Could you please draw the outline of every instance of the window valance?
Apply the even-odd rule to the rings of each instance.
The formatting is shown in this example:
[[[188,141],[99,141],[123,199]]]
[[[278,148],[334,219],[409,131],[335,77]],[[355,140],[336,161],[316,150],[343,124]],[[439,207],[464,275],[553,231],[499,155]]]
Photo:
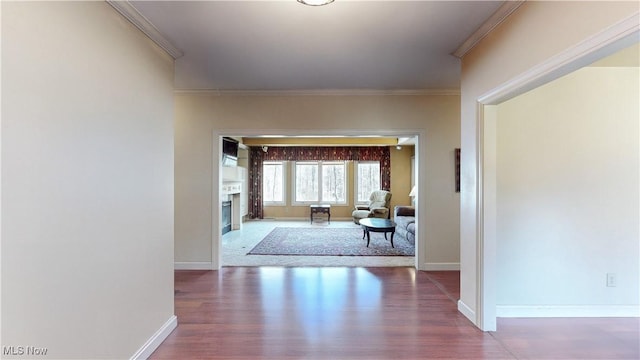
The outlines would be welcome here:
[[[321,161],[345,161],[349,160],[358,161],[378,161],[382,162],[389,157],[390,152],[388,147],[326,147],[268,147],[266,152],[259,148],[264,161],[302,161],[306,160]]]

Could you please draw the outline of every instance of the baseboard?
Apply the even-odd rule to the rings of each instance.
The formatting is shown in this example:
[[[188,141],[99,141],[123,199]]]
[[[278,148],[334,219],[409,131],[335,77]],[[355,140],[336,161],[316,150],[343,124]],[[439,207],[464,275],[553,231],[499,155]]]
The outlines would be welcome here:
[[[458,311],[468,318],[471,322],[475,324],[476,320],[476,315],[474,310],[473,310],[465,304],[462,300],[458,300]]]
[[[423,269],[426,271],[459,271],[460,269],[460,263],[425,263]]]
[[[266,218],[265,216],[264,220],[284,221],[301,221],[310,222],[310,218],[308,217],[274,217]],[[326,216],[321,219],[326,220]],[[320,218],[316,219],[319,220],[320,220]]]
[[[171,333],[177,326],[177,317],[174,315],[169,318],[169,319],[137,352],[129,359],[133,360],[137,360],[148,359],[149,357]]]
[[[640,305],[496,305],[496,316],[505,318],[522,317],[615,317],[640,317]]]
[[[212,270],[212,263],[210,262],[175,262],[174,265],[174,269],[177,270]]]
[[[288,221],[301,221],[310,222],[310,218],[308,217],[271,217],[269,218],[265,218],[262,220]],[[353,221],[353,217],[334,217],[332,216],[331,220],[334,221]],[[319,217],[314,217],[314,222],[326,222],[327,220],[326,216],[322,215],[317,216]]]

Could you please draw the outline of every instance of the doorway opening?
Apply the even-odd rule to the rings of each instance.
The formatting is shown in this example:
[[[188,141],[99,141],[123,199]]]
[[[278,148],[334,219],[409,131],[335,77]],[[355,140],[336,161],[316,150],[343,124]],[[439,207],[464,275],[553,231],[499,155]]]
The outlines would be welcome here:
[[[222,224],[220,215],[214,212],[213,217],[213,269],[227,266],[223,261],[224,248],[228,243],[246,235],[259,238],[264,235],[264,229],[275,226],[274,221],[281,220],[289,222],[294,221],[299,225],[309,226],[308,214],[296,217],[280,219],[249,220],[243,223],[239,231],[232,231],[223,235],[214,235],[221,234]],[[247,138],[265,136],[263,133],[259,134],[243,132],[239,134],[235,131],[221,131],[214,134],[218,147],[218,154],[214,154],[214,170],[218,168],[218,173],[214,173],[214,205],[224,199],[224,194],[219,191],[225,184],[224,172],[229,170],[223,168],[219,160],[220,144],[220,139],[224,137]],[[405,171],[407,180],[406,194],[402,194],[404,190],[398,192],[397,198],[401,199],[405,197],[408,199],[398,204],[411,205],[409,194],[411,187],[409,180],[410,176],[418,178],[420,169],[419,163],[421,134],[409,134],[390,131],[385,133],[387,137],[404,137],[414,139],[416,144],[412,144],[415,150],[408,158],[415,158],[415,175],[408,175],[411,168],[408,161]],[[420,254],[424,247],[419,241],[425,237],[419,233],[420,227],[416,224],[415,256],[409,257],[409,261],[399,262],[395,259],[387,266],[410,266],[419,268],[419,264],[424,262],[424,256]],[[352,227],[361,228],[350,219],[347,219],[344,215],[340,218],[335,216],[332,209],[331,225],[323,221],[312,223],[313,226]],[[353,137],[357,136],[343,131],[332,133],[320,135],[304,135],[310,137],[314,136],[331,138],[340,137]],[[419,223],[420,199],[417,195],[415,199],[416,216],[416,223]],[[280,136],[288,137],[301,136],[294,131]],[[386,266],[378,260],[371,266]],[[238,165],[242,164],[242,155],[238,156]],[[240,251],[249,252],[250,247],[245,247]],[[343,266],[361,266],[354,262],[353,265],[347,264]],[[302,266],[306,265],[304,261],[296,264]],[[394,145],[392,151],[398,151]],[[218,209],[218,206],[213,206],[212,209]],[[340,256],[345,259],[350,257]],[[393,207],[389,210],[393,213]],[[339,266],[339,263],[331,266]],[[375,137],[382,137],[380,134]],[[366,262],[361,265],[366,266]],[[292,191],[288,188],[287,192]]]
[[[497,203],[496,199],[497,191],[496,167],[497,147],[496,139],[497,133],[497,106],[511,99],[559,78],[638,42],[638,30],[621,38],[615,36],[601,37],[595,36],[586,40],[590,50],[586,52],[580,47],[571,48],[549,59],[535,68],[495,89],[490,91],[478,99],[477,137],[479,141],[478,152],[478,203],[479,223],[476,230],[477,246],[477,259],[476,276],[477,282],[475,323],[484,331],[495,331],[497,326],[497,304],[496,293],[498,289],[497,282]],[[626,26],[623,22],[620,27]]]

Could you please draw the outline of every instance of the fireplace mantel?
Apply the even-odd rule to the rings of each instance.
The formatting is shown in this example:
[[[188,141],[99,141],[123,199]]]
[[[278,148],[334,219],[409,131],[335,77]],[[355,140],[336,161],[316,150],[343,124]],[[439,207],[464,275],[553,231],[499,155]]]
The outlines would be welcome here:
[[[242,192],[242,182],[240,181],[223,181],[222,189],[221,194],[224,195],[229,195],[238,194]]]

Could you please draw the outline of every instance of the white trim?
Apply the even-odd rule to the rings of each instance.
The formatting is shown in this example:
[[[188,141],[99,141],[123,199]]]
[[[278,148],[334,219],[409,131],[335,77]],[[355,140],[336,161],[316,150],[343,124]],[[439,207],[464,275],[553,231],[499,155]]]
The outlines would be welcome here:
[[[293,221],[310,222],[310,218],[308,217],[266,217],[261,220],[252,220],[255,221],[269,220],[278,221]]]
[[[4,232],[2,226],[2,212],[1,199],[5,199],[2,196],[2,191],[3,185],[1,180],[5,178],[2,175],[2,157],[2,133],[3,123],[0,115],[0,269],[2,269],[2,235]],[[0,71],[0,99],[2,99],[1,92],[2,94],[2,71]],[[1,58],[1,53],[2,45],[1,47],[2,40],[0,35],[0,56]],[[2,109],[2,101],[0,101],[0,114],[3,114]],[[0,276],[0,289],[2,289],[2,276]],[[0,296],[0,309],[2,309],[2,296]],[[2,14],[2,6],[0,6],[0,19],[2,19],[1,12]],[[2,324],[2,316],[0,313],[0,324]]]
[[[353,173],[354,193],[352,198],[353,200],[353,204],[357,206],[358,205],[368,205],[369,198],[359,202],[358,196],[359,190],[359,179],[360,181],[359,172],[359,164],[378,164],[378,171],[381,165],[379,160],[369,160],[365,161],[355,160],[353,163]],[[377,188],[379,189],[381,184],[381,180],[380,177]],[[392,211],[392,209],[389,210]]]
[[[495,254],[496,250],[496,167],[496,141],[497,107],[477,103],[478,122],[481,129],[477,141],[477,160],[478,164],[477,173],[478,189],[476,202],[477,206],[477,241],[476,245],[477,251],[477,271],[476,278],[477,283],[484,285],[478,287],[476,302],[476,325],[484,331],[495,331],[497,327],[495,312],[496,274]]]
[[[426,157],[426,129],[404,129],[400,130],[386,129],[325,129],[321,130],[291,129],[245,129],[240,131],[236,129],[216,129],[212,133],[213,140],[212,153],[212,194],[211,198],[212,206],[211,240],[212,246],[211,256],[212,260],[212,270],[221,269],[222,257],[222,244],[220,233],[220,215],[219,208],[221,196],[220,191],[222,184],[220,157],[221,147],[220,138],[224,136],[242,136],[273,135],[282,136],[321,135],[328,136],[332,135],[357,136],[394,136],[398,137],[405,136],[416,137],[417,141],[415,151],[417,169],[419,174],[418,179],[426,177],[426,170],[424,166],[420,166],[420,156]],[[426,258],[426,228],[416,222],[415,268],[422,271]],[[418,181],[418,194],[416,198],[416,217],[420,219],[421,209],[426,208],[426,197],[418,195],[422,193],[426,193],[426,183]]]
[[[199,94],[215,96],[460,96],[460,89],[401,89],[391,90],[369,89],[326,89],[306,90],[302,89],[296,90],[231,90],[209,89],[176,89],[173,93],[180,94]]]
[[[264,218],[263,220],[286,221],[300,221],[309,223],[311,218],[307,217],[267,217],[269,218]],[[350,217],[334,217],[332,214],[331,221],[352,221],[354,220]],[[322,217],[321,219],[319,216],[318,220],[322,220],[325,221],[326,217]],[[253,221],[261,221],[259,220],[250,220]],[[332,209],[334,207],[333,203],[332,205]],[[314,223],[316,219],[317,218],[314,218]],[[337,204],[336,207],[338,206]]]
[[[151,336],[139,350],[131,356],[130,360],[147,359],[154,352],[171,333],[178,325],[177,317],[173,314],[162,327]]]
[[[294,160],[290,162],[291,166],[289,192],[290,190],[290,206],[306,206],[320,204],[327,204],[333,206],[348,206],[348,200],[349,196],[348,191],[348,184],[347,184],[349,175],[348,171],[347,160]],[[345,193],[345,201],[331,201],[321,199],[323,195],[324,172],[322,167],[325,165],[342,165],[345,175],[344,183]],[[317,185],[318,189],[318,200],[314,200],[306,201],[302,200],[298,201],[296,197],[297,191],[297,164],[306,165],[314,165],[317,167],[318,181]]]
[[[469,318],[482,330],[491,330],[491,324],[495,324],[496,299],[495,294],[495,269],[496,253],[490,249],[496,249],[496,238],[491,233],[496,221],[495,211],[491,209],[495,207],[495,198],[485,198],[485,191],[495,185],[483,183],[487,181],[495,181],[495,173],[490,174],[486,171],[495,171],[495,169],[485,169],[485,152],[491,150],[495,143],[488,144],[488,140],[495,142],[495,134],[488,134],[496,128],[485,128],[485,118],[492,110],[488,107],[489,112],[485,115],[485,106],[498,104],[565,75],[594,61],[640,41],[640,11],[570,47],[532,68],[487,92],[478,98],[478,106],[476,118],[477,172],[477,206],[476,210],[477,222],[476,234],[477,238],[476,286],[477,317]]]
[[[475,214],[476,218],[476,231],[475,235],[476,241],[476,267],[475,280],[477,285],[476,289],[475,310],[474,317],[470,318],[476,326],[482,330],[484,311],[488,302],[485,302],[485,297],[489,294],[485,291],[487,284],[483,275],[485,270],[494,258],[493,256],[485,254],[484,249],[484,245],[486,241],[495,241],[495,239],[484,240],[484,207],[483,198],[484,180],[483,176],[484,166],[483,146],[484,132],[484,113],[483,106],[479,101],[476,105],[477,118],[476,120],[478,129],[476,135],[476,210]],[[490,306],[496,306],[493,302]],[[487,279],[493,282],[494,279]]]
[[[276,206],[287,206],[287,187],[289,183],[288,174],[289,174],[288,167],[288,161],[278,160],[268,160],[263,162],[263,180],[265,176],[264,165],[280,165],[281,169],[280,174],[282,178],[282,189],[281,187],[282,194],[282,201],[269,201],[263,200],[263,206],[263,207]],[[263,198],[264,200],[264,189],[263,191]],[[264,179],[263,182],[264,185]]]
[[[177,270],[212,270],[213,268],[212,263],[210,262],[175,262],[174,265],[174,269]]]
[[[502,4],[494,14],[493,14],[470,36],[450,55],[457,57],[462,58],[484,38],[499,25],[503,22],[518,8],[524,3],[524,0],[515,0],[513,1],[507,1]]]
[[[119,13],[124,17],[132,24],[141,31],[155,43],[168,53],[172,58],[176,59],[184,56],[183,52],[173,45],[158,29],[127,0],[105,0],[110,5]]]
[[[418,134],[424,134],[421,136],[427,136],[423,129],[384,130],[378,129],[367,129],[359,128],[338,130],[334,129],[303,129],[265,128],[261,129],[257,128],[255,129],[224,129],[215,131],[215,136],[220,136],[217,134],[224,134],[222,136],[240,136],[239,133],[244,137],[266,137],[270,136],[275,137],[294,137],[298,136],[315,137],[320,137],[324,136],[329,137],[333,136],[338,137],[346,136],[347,137],[373,137],[377,136],[386,137],[414,137]]]
[[[587,65],[599,59],[640,41],[639,29],[640,25],[640,12],[636,12],[630,16],[594,35],[565,50],[491,90],[479,97],[478,101],[483,104],[492,105],[498,104],[558,78]]]
[[[474,311],[461,300],[458,300],[458,311],[461,313],[472,322],[476,319],[476,315]]]
[[[423,267],[424,271],[459,271],[460,269],[460,263],[458,262],[456,263],[425,263]]]
[[[496,310],[497,316],[506,318],[519,317],[612,317],[640,317],[640,305],[497,305]]]

